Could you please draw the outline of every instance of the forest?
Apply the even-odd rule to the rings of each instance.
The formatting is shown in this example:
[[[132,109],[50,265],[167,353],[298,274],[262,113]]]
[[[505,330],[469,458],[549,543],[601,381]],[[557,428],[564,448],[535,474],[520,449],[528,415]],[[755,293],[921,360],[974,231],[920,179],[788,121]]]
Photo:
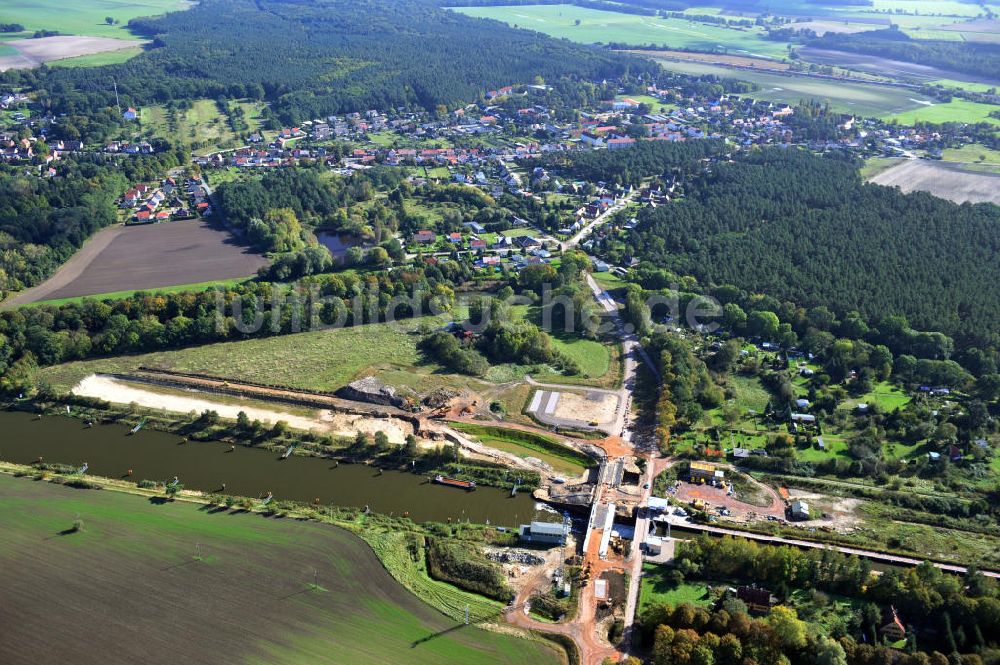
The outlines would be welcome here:
[[[169,151],[156,156],[105,158],[77,157],[60,160],[56,176],[44,179],[25,175],[18,169],[11,168],[0,171],[0,295],[32,286],[44,280],[75,252],[94,231],[118,222],[115,201],[132,183],[156,179],[166,170],[178,165],[183,156]]]
[[[987,43],[915,39],[900,31],[896,25],[889,29],[869,31],[851,34],[830,32],[808,42],[809,46],[820,48],[855,52],[940,68],[996,80],[1000,69],[1000,45]]]
[[[754,150],[730,163],[719,163],[687,184],[685,198],[672,205],[642,210],[638,229],[628,237],[628,253],[679,275],[692,275],[705,285],[729,284],[808,307],[825,306],[840,315],[855,311],[870,323],[894,315],[904,316],[912,328],[983,340],[1000,326],[1000,285],[994,277],[1000,273],[1000,208],[987,204],[959,205],[922,193],[903,194],[895,189],[862,183],[854,161],[836,156],[816,156],[801,149]]]
[[[274,294],[286,294],[288,287],[259,281],[196,293],[149,294],[141,292],[127,298],[112,300],[89,299],[57,306],[43,305],[0,311],[0,393],[31,393],[35,388],[34,368],[85,358],[180,347],[259,336],[287,334],[318,325],[342,324],[352,326],[384,319],[393,296],[406,296],[425,311],[449,311],[454,303],[454,285],[471,277],[471,269],[466,263],[454,262],[444,265],[359,275],[351,273],[317,275],[297,282],[302,295],[284,302]],[[392,313],[399,320],[415,314],[414,308],[400,305]],[[231,304],[238,299],[243,304],[238,309]]]
[[[133,106],[202,97],[267,99],[280,122],[290,125],[334,113],[401,107],[452,107],[475,100],[493,87],[566,77],[597,79],[616,77],[628,72],[654,72],[654,63],[559,40],[441,9],[421,0],[315,0],[259,0],[255,4],[238,0],[205,0],[189,9],[160,17],[133,19],[128,25],[133,32],[152,41],[150,49],[125,63],[95,68],[60,68],[37,74],[37,83],[57,111],[73,115],[114,105],[114,93],[108,81],[116,81],[122,104]]]

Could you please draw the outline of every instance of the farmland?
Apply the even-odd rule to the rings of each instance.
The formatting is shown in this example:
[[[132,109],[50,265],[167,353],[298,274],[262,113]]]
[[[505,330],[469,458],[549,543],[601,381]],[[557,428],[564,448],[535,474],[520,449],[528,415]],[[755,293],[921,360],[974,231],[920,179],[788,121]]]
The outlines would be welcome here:
[[[0,71],[11,68],[33,68],[52,61],[77,58],[106,59],[116,57],[121,61],[121,52],[126,51],[133,55],[139,52],[139,42],[134,40],[126,40],[103,37],[51,36],[42,38],[9,41],[7,48],[15,51],[0,58]]]
[[[73,57],[52,61],[48,66],[59,67],[91,67],[122,63],[144,51],[140,46],[123,48],[106,52]]]
[[[541,643],[463,626],[439,614],[393,580],[368,546],[346,531],[328,526],[208,510],[184,503],[156,503],[111,491],[86,491],[2,476],[0,526],[5,534],[0,552],[7,563],[0,571],[5,597],[0,613],[4,627],[5,664],[40,662],[119,663],[150,661],[150,654],[168,654],[177,662],[258,662],[279,663],[370,662],[557,663],[556,653]],[[83,528],[72,532],[77,519]]]
[[[267,262],[265,258],[237,244],[230,234],[198,219],[137,227],[111,227],[98,233],[48,280],[10,300],[9,304],[22,304],[30,302],[128,290],[151,289],[195,282],[230,279],[252,275]]]
[[[583,43],[621,43],[633,45],[651,44],[675,48],[726,52],[778,59],[787,56],[786,44],[765,39],[763,30],[756,28],[739,29],[678,19],[669,19],[588,9],[571,5],[520,5],[491,7],[458,7],[454,10],[476,17],[496,19],[518,27],[539,31],[555,37]]]
[[[195,3],[185,0],[91,0],[69,3],[58,0],[6,0],[0,8],[0,23],[18,23],[24,25],[27,31],[48,30],[68,34],[118,38],[125,39],[130,37],[127,27],[128,20],[141,16],[152,16],[186,8]],[[118,22],[109,26],[104,19],[109,16]]]
[[[664,68],[682,73],[696,75],[709,75],[749,81],[761,86],[761,90],[749,94],[755,98],[793,105],[804,99],[814,99],[830,103],[832,108],[844,112],[850,112],[866,115],[884,115],[905,112],[924,107],[918,100],[922,97],[913,91],[902,88],[862,83],[854,83],[817,79],[811,77],[731,69],[722,66],[693,62],[681,62],[670,60],[656,59]]]
[[[925,191],[956,202],[991,202],[1000,204],[1000,175],[973,171],[954,163],[921,160],[906,160],[890,169],[884,171],[872,178],[872,182],[888,186],[899,186],[904,192],[917,191]]]

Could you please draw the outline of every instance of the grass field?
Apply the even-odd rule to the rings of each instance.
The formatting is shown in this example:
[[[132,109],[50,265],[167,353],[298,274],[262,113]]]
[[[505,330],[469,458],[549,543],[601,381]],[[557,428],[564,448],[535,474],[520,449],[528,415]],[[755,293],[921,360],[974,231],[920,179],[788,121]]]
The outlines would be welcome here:
[[[949,148],[942,151],[942,157],[943,161],[966,163],[1000,166],[1000,150],[992,149],[979,144],[971,144],[956,148]]]
[[[992,112],[1000,110],[1000,106],[968,101],[963,99],[955,99],[945,104],[921,105],[919,108],[883,114],[882,119],[889,121],[895,120],[901,124],[910,125],[921,122],[942,124],[950,122],[959,123],[973,123],[986,122],[1000,127],[1000,119],[988,116]]]
[[[610,355],[608,346],[597,341],[567,336],[552,336],[553,346],[577,363],[585,377],[599,378],[604,376],[610,369]]]
[[[588,467],[593,465],[593,461],[587,456],[552,439],[522,431],[496,426],[479,425],[464,423],[450,423],[454,428],[478,439],[488,446],[523,457],[535,457],[551,465],[556,473],[572,477],[578,476]]]
[[[61,661],[88,664],[150,662],[153,654],[168,654],[175,662],[205,662],[290,664],[359,662],[372,663],[559,663],[558,655],[544,644],[470,627],[438,613],[394,580],[365,542],[345,531],[331,526],[206,509],[186,503],[159,503],[111,491],[86,491],[0,475],[0,527],[3,531],[0,553],[7,565],[0,567],[4,596],[0,617],[4,626],[4,662],[9,665]],[[70,532],[77,518],[83,523],[80,532]]]
[[[143,52],[142,47],[130,47],[119,50],[52,61],[48,66],[57,67],[91,67],[122,63]]]
[[[620,43],[632,45],[654,45],[686,49],[727,52],[779,59],[787,57],[786,44],[765,39],[763,30],[758,28],[739,29],[678,19],[669,19],[588,9],[572,5],[519,5],[487,7],[457,7],[453,9],[471,16],[500,20],[512,25],[583,43]]]
[[[419,361],[417,323],[413,321],[398,323],[399,331],[389,324],[375,324],[337,330],[312,332],[209,345],[180,350],[69,363],[42,370],[42,376],[60,389],[70,389],[84,377],[92,373],[129,371],[143,365],[175,370],[220,375],[239,380],[275,384],[314,390],[334,390],[348,383],[361,371],[370,368],[411,370]],[[421,368],[429,373],[439,368],[432,365]]]
[[[925,107],[918,102],[922,97],[913,91],[901,88],[861,83],[851,83],[818,79],[809,77],[730,69],[722,66],[693,62],[682,62],[658,59],[659,63],[666,69],[692,75],[711,75],[754,82],[762,88],[747,95],[757,99],[794,105],[804,99],[814,99],[829,103],[834,110],[870,116],[883,116]]]
[[[21,23],[28,31],[51,30],[66,34],[124,38],[132,38],[126,26],[130,19],[141,16],[152,16],[189,7],[194,3],[187,0],[92,0],[69,2],[57,0],[5,0],[0,6],[0,23]],[[115,25],[108,25],[104,19],[109,16],[119,22]]]
[[[186,110],[171,110],[162,106],[145,107],[140,110],[140,126],[149,135],[167,138],[177,142],[190,144],[197,152],[202,154],[221,149],[235,147],[242,144],[230,125],[229,118],[222,112],[215,100],[201,99],[193,102],[191,108]],[[246,132],[259,130],[261,123],[260,114],[264,107],[260,102],[245,101],[233,102],[243,109],[248,126]]]
[[[215,287],[224,287],[233,286],[245,282],[247,278],[235,278],[233,279],[212,281],[150,289],[142,292],[152,294],[164,294],[194,292],[200,292]],[[116,300],[130,297],[141,291],[133,290],[120,291],[91,295],[48,300],[29,303],[33,305],[51,305],[56,306],[71,303],[78,303],[85,299],[106,300],[104,299]]]
[[[883,157],[872,157],[865,160],[859,172],[863,179],[870,179],[900,163],[901,158]]]
[[[874,386],[871,391],[855,400],[848,400],[844,403],[848,408],[852,408],[858,403],[876,404],[885,412],[893,411],[898,408],[903,408],[911,401],[911,397],[898,387],[886,381],[882,381]]]
[[[974,92],[987,92],[992,89],[996,89],[997,86],[984,83],[977,83],[961,81],[949,79],[938,79],[929,81],[929,84],[962,89]]]
[[[712,602],[708,594],[708,586],[701,582],[684,583],[680,585],[675,585],[669,580],[670,566],[651,564],[645,563],[643,567],[643,574],[640,587],[639,612],[654,604],[666,604],[675,605],[686,602],[695,606],[708,607]]]
[[[762,414],[770,400],[770,395],[761,383],[759,378],[751,376],[744,376],[736,374],[729,377],[729,385],[734,394],[734,400],[741,413],[746,413],[749,409]]]

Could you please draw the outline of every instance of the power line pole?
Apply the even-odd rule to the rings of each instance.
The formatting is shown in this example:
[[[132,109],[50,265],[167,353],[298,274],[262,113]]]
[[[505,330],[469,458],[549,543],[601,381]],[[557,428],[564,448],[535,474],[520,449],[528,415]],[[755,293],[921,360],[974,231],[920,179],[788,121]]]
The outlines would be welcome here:
[[[113,83],[116,100],[116,107],[120,118],[122,114],[119,99],[116,82],[113,78]]]

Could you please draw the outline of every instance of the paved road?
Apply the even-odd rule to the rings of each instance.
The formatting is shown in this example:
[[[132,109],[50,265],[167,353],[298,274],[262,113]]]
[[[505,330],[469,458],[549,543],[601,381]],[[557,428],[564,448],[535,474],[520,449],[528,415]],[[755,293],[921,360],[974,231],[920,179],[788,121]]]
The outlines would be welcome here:
[[[560,244],[561,248],[564,251],[574,248],[578,245],[597,227],[603,224],[607,221],[616,213],[621,210],[638,195],[638,189],[636,189],[628,195],[596,217],[591,222],[587,224],[576,234],[569,239]]]

